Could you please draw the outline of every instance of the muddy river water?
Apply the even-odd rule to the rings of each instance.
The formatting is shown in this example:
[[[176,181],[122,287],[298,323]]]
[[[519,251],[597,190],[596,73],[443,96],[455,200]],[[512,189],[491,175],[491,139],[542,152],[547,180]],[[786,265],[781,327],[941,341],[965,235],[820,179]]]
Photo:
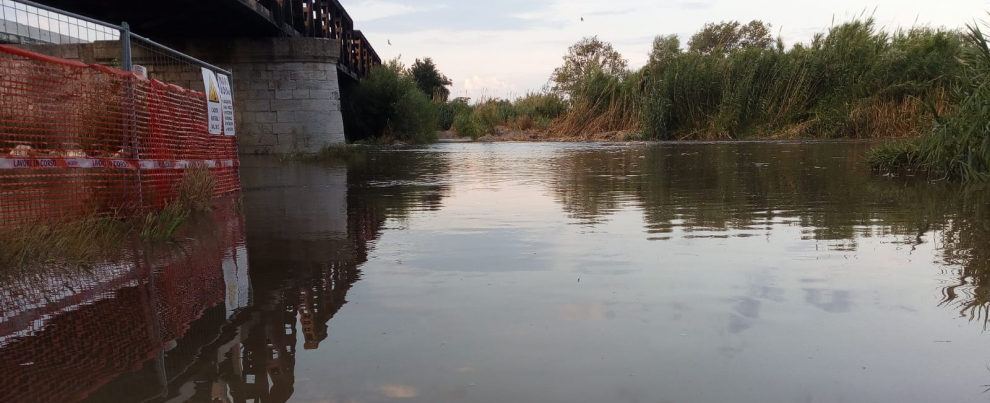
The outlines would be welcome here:
[[[120,261],[69,273],[56,271],[0,285],[0,394],[5,402],[247,402],[344,403],[373,402],[670,402],[984,402],[990,400],[990,332],[990,188],[966,187],[876,175],[861,161],[869,143],[759,143],[635,145],[472,143],[371,151],[345,164],[287,164],[261,156],[242,159],[243,203],[194,222],[174,245],[134,248]]]

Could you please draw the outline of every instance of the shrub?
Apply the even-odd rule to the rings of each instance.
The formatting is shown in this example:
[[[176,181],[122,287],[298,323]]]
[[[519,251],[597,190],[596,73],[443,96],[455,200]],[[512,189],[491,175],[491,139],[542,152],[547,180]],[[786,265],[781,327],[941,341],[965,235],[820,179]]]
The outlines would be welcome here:
[[[497,127],[507,125],[510,121],[514,121],[517,116],[516,112],[511,102],[495,98],[483,101],[474,107],[474,114],[478,123],[483,131],[490,134],[497,134]]]
[[[532,119],[536,120],[545,119],[552,120],[557,118],[567,111],[568,107],[568,102],[556,93],[545,92],[543,93],[529,93],[525,96],[514,101],[513,105],[516,111],[519,116],[527,116]]]
[[[515,129],[523,131],[529,130],[534,127],[534,123],[532,119],[529,115],[523,115],[516,119],[514,125]]]
[[[459,99],[438,104],[437,121],[439,130],[451,130],[456,116],[466,111],[470,113],[472,108],[464,101]]]
[[[428,143],[436,140],[437,120],[437,108],[424,93],[420,91],[414,79],[399,60],[395,59],[382,65],[374,67],[368,76],[363,79],[353,90],[348,103],[350,130],[355,139],[393,137],[398,140],[415,143]]]
[[[482,134],[482,129],[479,124],[475,115],[468,110],[467,110],[455,116],[453,127],[460,137],[469,137],[473,140],[477,140]]]
[[[585,75],[583,79],[576,87],[571,97],[571,108],[551,126],[551,130],[560,136],[571,136],[638,129],[641,103],[639,88],[640,75],[627,73],[615,75],[599,69],[595,69]]]

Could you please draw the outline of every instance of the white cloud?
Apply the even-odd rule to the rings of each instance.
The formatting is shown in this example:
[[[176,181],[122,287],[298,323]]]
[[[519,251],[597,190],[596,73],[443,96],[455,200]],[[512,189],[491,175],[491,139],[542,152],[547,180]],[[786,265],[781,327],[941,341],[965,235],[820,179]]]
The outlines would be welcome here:
[[[374,0],[363,0],[352,5],[348,5],[346,9],[354,20],[363,21],[368,21],[412,13],[418,11],[415,7],[399,3],[386,1]]]
[[[521,88],[515,83],[509,82],[502,78],[495,76],[486,77],[474,76],[468,79],[464,79],[460,84],[456,83],[453,88],[452,93],[455,97],[465,96],[471,98],[476,101],[488,98],[511,98],[523,95],[519,93]]]

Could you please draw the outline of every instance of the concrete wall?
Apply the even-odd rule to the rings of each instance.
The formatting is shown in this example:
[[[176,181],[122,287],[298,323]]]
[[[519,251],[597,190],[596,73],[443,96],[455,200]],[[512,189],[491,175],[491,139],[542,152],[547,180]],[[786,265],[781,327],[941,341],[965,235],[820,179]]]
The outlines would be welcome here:
[[[337,74],[337,63],[340,52],[339,44],[332,40],[313,38],[259,38],[210,43],[194,42],[186,44],[183,49],[198,57],[231,67],[234,77],[235,104],[239,142],[241,153],[261,153],[316,152],[325,145],[345,143],[340,101],[340,91]]]
[[[340,47],[336,41],[314,38],[260,38],[217,41],[191,41],[174,45],[175,47],[200,59],[231,70],[233,74],[233,85],[239,152],[244,154],[289,153],[315,153],[327,144],[341,144],[345,142],[337,69]],[[164,59],[135,46],[133,62],[148,68],[149,77],[198,91],[204,90],[199,66],[178,62],[159,63]],[[24,45],[23,48],[45,54],[95,64],[119,66],[120,54],[120,42],[98,42],[89,44],[47,45]]]

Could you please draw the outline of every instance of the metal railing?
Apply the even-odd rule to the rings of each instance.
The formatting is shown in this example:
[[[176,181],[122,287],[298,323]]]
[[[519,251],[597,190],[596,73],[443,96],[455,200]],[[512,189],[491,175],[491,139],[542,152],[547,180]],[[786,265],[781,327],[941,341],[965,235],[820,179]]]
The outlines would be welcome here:
[[[185,64],[210,69],[216,73],[231,76],[230,70],[216,66],[132,32],[126,22],[117,25],[55,8],[28,0],[0,0],[0,43],[5,42],[24,44],[74,44],[113,41],[119,41],[121,46],[118,63],[121,69],[130,71],[135,63],[135,58],[145,58],[139,63],[154,67],[156,62],[162,65],[173,65]]]

